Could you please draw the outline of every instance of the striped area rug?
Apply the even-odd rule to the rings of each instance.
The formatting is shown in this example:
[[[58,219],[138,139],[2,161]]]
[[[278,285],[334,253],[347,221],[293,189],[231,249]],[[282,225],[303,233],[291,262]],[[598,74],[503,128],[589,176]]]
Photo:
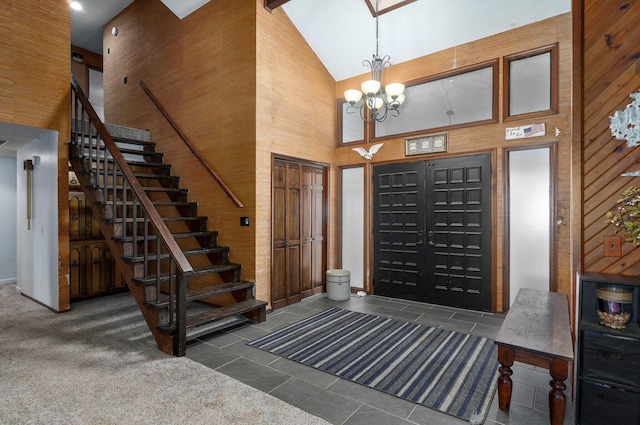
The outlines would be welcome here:
[[[472,414],[485,418],[495,392],[498,364],[495,344],[491,339],[439,329],[378,316],[334,308],[333,307],[247,344],[372,388],[388,393],[468,421]]]

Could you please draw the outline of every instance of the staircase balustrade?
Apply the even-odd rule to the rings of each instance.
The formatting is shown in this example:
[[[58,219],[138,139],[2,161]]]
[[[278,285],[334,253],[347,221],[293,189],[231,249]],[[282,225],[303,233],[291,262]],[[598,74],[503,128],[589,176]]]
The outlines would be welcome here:
[[[143,279],[155,279],[155,301],[159,302],[162,293],[169,292],[169,309],[164,326],[176,329],[173,338],[173,355],[182,356],[186,353],[186,307],[187,279],[194,273],[194,269],[188,260],[122,154],[103,123],[98,116],[76,79],[71,77],[73,118],[71,152],[78,158],[83,158],[85,166],[84,173],[91,174],[97,189],[96,198],[105,208],[104,213],[111,222],[121,223],[117,236],[121,240],[129,240],[131,252],[127,254],[136,257],[143,257]],[[160,261],[159,259],[169,257],[169,264]],[[151,275],[150,270],[155,270],[155,275]],[[155,263],[155,267],[149,267],[150,263]]]

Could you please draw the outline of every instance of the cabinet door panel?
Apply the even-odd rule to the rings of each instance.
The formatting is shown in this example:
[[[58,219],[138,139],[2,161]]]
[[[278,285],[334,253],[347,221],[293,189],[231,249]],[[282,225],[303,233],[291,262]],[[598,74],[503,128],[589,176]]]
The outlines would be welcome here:
[[[636,387],[640,385],[640,340],[632,339],[593,332],[585,331],[582,338],[583,358],[581,365],[583,377],[589,379],[601,379],[609,382]]]

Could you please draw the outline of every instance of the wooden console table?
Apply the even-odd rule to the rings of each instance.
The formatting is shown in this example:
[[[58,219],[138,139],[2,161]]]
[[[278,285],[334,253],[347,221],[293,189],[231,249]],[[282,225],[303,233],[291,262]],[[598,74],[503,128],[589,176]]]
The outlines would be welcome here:
[[[504,411],[509,411],[513,383],[510,377],[513,373],[511,366],[517,361],[549,369],[552,379],[550,383],[551,389],[549,395],[550,421],[552,425],[561,425],[564,419],[566,400],[564,393],[566,386],[564,382],[568,376],[569,363],[573,362],[573,341],[571,332],[570,315],[567,298],[565,294],[527,289],[523,288],[519,292],[505,319],[495,340],[498,347],[498,360],[500,364],[498,383],[499,408]]]

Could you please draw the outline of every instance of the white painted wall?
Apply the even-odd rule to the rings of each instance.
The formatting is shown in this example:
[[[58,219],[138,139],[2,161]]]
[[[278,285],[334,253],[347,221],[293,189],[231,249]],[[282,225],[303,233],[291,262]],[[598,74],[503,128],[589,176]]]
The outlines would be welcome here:
[[[17,224],[17,202],[16,183],[17,179],[16,162],[16,158],[0,158],[0,199],[2,203],[2,208],[0,208],[0,248],[0,284],[7,283],[13,283],[17,281],[17,234],[16,230]]]
[[[23,294],[55,310],[59,310],[58,247],[58,203],[57,199],[58,189],[57,145],[58,131],[46,131],[17,151],[17,244],[18,284]],[[26,202],[27,184],[26,172],[23,168],[24,161],[35,157],[40,157],[40,164],[34,165],[33,178],[33,192],[31,229],[27,228]]]

